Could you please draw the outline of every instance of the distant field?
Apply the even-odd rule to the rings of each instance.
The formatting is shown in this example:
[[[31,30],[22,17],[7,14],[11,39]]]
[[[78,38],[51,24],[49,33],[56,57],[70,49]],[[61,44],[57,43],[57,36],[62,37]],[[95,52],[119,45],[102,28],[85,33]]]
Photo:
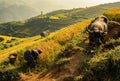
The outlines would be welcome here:
[[[41,39],[41,36],[37,36],[29,38],[16,38],[16,40],[12,42],[8,43],[7,42],[9,39],[10,41],[12,37],[4,36],[0,36],[1,37],[2,37],[6,40],[3,41],[5,46],[4,47],[4,48],[5,49],[1,49],[0,52],[0,62],[1,62],[7,58],[9,54],[13,53],[17,51],[25,48],[26,47],[33,45],[35,43],[37,43],[35,42]],[[5,47],[6,46],[8,45],[10,47]],[[2,43],[1,41],[0,44]],[[13,46],[10,46],[11,45]],[[0,46],[0,48],[1,48],[1,47]]]
[[[3,35],[18,37],[29,37],[38,35],[42,32],[46,30],[51,30],[49,31],[53,32],[62,28],[76,23],[79,22],[86,20],[90,18],[94,18],[99,15],[100,15],[105,11],[112,8],[119,8],[120,6],[120,2],[115,2],[117,3],[104,4],[96,6],[84,8],[76,8],[68,10],[59,10],[51,12],[45,15],[41,15],[31,18],[27,20],[15,22],[14,20],[14,22],[2,23],[0,25],[0,34]]]
[[[6,41],[11,39],[13,37],[7,36],[0,35],[0,38],[3,38],[4,40],[0,42],[1,43],[2,42],[6,42]]]

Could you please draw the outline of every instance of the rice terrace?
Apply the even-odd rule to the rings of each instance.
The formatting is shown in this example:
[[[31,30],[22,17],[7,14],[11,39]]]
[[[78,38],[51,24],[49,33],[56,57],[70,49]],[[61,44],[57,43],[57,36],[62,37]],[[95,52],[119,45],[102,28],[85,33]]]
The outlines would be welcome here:
[[[8,0],[0,0],[0,7],[0,81],[120,81],[120,0],[110,0],[112,1],[104,0],[97,0],[99,1],[93,0],[89,1],[89,0],[84,1],[80,0],[75,0],[77,1],[71,0],[66,1],[60,0],[55,1],[43,0]]]

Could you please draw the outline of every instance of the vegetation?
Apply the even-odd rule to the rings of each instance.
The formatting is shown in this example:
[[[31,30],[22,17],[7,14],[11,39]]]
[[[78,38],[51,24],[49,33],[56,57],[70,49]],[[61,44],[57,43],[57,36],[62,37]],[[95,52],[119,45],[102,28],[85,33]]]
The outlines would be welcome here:
[[[23,42],[21,39],[13,37],[4,36],[0,35],[1,39],[0,46],[0,50],[2,50],[12,47],[16,45],[18,45],[18,44]]]
[[[54,70],[62,68],[67,64],[69,65],[71,59],[74,60],[73,57],[76,59],[78,57],[77,62],[75,59],[75,63],[79,64],[78,65],[74,65],[74,69],[71,74],[75,76],[69,76],[64,78],[64,81],[68,80],[77,81],[119,81],[120,77],[120,70],[119,72],[120,66],[119,67],[120,59],[120,39],[115,40],[113,39],[108,40],[105,44],[98,49],[96,49],[94,55],[89,55],[84,51],[89,50],[87,46],[86,41],[83,40],[87,38],[87,37],[85,33],[84,32],[84,28],[89,24],[91,20],[87,20],[87,21],[76,23],[76,24],[65,27],[57,31],[52,33],[49,35],[45,37],[41,37],[40,35],[32,37],[26,38],[15,38],[3,36],[0,36],[0,37],[4,39],[0,42],[1,46],[0,48],[3,47],[5,48],[0,50],[0,63],[1,61],[0,68],[0,79],[1,81],[5,81],[9,79],[11,81],[16,81],[20,78],[20,74],[29,74],[38,71],[37,75],[41,73],[41,75],[48,72],[52,70],[49,75],[52,76],[52,72],[54,73],[55,75]],[[58,12],[55,13],[58,13],[53,15],[49,14],[50,17],[46,17],[42,18],[38,17],[27,21],[21,22],[17,22],[7,23],[1,24],[1,26],[8,25],[5,27],[9,27],[10,31],[13,30],[11,26],[16,27],[16,33],[17,31],[18,33],[17,28],[18,27],[18,29],[24,25],[26,24],[26,26],[31,26],[30,30],[31,28],[32,30],[32,26],[38,24],[38,23],[43,24],[43,22],[46,23],[46,22],[50,24],[54,22],[54,24],[60,22],[66,21],[68,16],[69,15],[65,15]],[[23,56],[25,50],[29,49],[33,49],[34,48],[40,48],[42,49],[42,53],[39,57],[38,63],[36,67],[34,69],[30,69],[28,65],[26,63]],[[18,54],[18,58],[19,57],[14,65],[9,64],[9,60],[6,60],[8,55],[12,53],[14,53]],[[109,17],[113,19],[110,20],[113,20],[118,19],[115,21],[119,21],[119,16],[114,16],[114,17],[115,18]],[[104,13],[107,16],[106,14],[112,14],[107,12],[110,12],[108,11]],[[22,33],[29,31],[29,30],[25,29],[27,30],[22,31]],[[84,12],[84,8],[79,10]],[[118,14],[120,12],[116,12],[114,15]],[[68,11],[72,13],[70,14],[76,14],[70,11]],[[62,23],[63,27],[66,24]],[[72,68],[74,62],[73,62],[71,66]],[[64,68],[66,69],[62,69],[63,71],[68,69]],[[55,76],[56,78],[57,76],[57,71]],[[91,7],[90,10],[95,7]],[[67,11],[63,13],[67,14]],[[82,58],[78,58],[79,55]],[[73,73],[73,72],[75,69],[75,73]],[[113,9],[113,11],[115,10],[117,9]],[[17,26],[17,25],[21,26],[19,27]],[[80,61],[79,63],[78,60]],[[70,70],[71,72],[71,67]],[[76,77],[79,76],[81,77]]]
[[[0,37],[0,41],[1,43],[4,39],[5,38]]]
[[[91,22],[89,21],[83,21],[85,22],[78,23],[69,27],[64,28],[56,32],[55,32],[43,39],[41,39],[33,42],[37,42],[33,44],[34,43],[30,44],[33,45],[29,47],[30,48],[40,48],[44,51],[43,52],[40,56],[39,58],[40,58],[38,62],[38,65],[36,66],[36,70],[41,70],[43,72],[50,69],[53,65],[55,60],[60,53],[66,48],[68,41],[72,40],[73,37],[85,29],[83,28],[85,27]],[[28,74],[29,70],[29,69],[24,60],[20,60],[25,58],[23,56],[25,50],[28,49],[29,48],[24,48],[23,47],[21,51],[19,47],[19,49],[20,50],[15,53],[18,54],[19,57],[16,65],[12,66],[14,67],[9,66],[9,63],[5,65],[6,64],[1,64],[1,67],[0,67],[2,70],[3,66],[6,71],[4,72],[11,70],[13,70],[19,72],[27,72]],[[63,61],[59,61],[58,63],[59,64],[57,65],[62,64],[64,63],[64,59]],[[6,58],[7,54],[6,56],[3,51],[3,55],[0,56],[0,58],[3,58],[4,54],[5,56]],[[36,37],[34,38],[32,38],[32,40],[36,38],[37,40],[38,38]],[[6,59],[1,59],[1,61],[4,60]],[[27,47],[29,46],[27,44]],[[12,47],[11,50],[13,50]],[[34,68],[33,72],[35,70]],[[31,69],[30,73],[32,71]],[[15,74],[16,76],[18,75],[16,74]],[[15,45],[14,47],[16,47]],[[18,47],[20,46],[16,46]],[[28,40],[27,41],[28,43]],[[10,52],[9,53],[10,55]]]
[[[120,23],[120,8],[113,8],[115,9],[111,9],[105,12],[104,11],[104,15],[108,17],[110,19],[108,20],[119,21]]]
[[[66,47],[66,44],[71,40],[72,40],[73,37],[78,33],[82,31],[83,31],[84,27],[86,27],[90,21],[86,21],[84,22],[78,23],[69,27],[64,28],[54,33],[47,37],[43,40],[43,39],[39,42],[38,43],[33,45],[32,48],[40,48],[44,51],[43,52],[40,56],[40,62],[39,60],[40,64],[40,68],[41,67],[45,69],[47,69],[53,65],[55,59],[58,55],[59,53],[63,51]],[[20,53],[21,54],[23,54],[24,51]]]
[[[116,39],[111,39],[107,41],[105,45],[101,48],[99,50],[94,56],[89,58],[89,60],[85,61],[84,67],[85,73],[81,81],[119,81],[120,77],[119,74],[120,74],[119,70],[120,68],[119,64],[120,60],[120,39],[118,38],[119,39],[114,40]],[[109,11],[104,12],[104,15],[108,17],[109,19],[113,21],[118,21],[118,23],[120,19],[119,14],[120,16],[119,8],[114,8],[116,9],[107,10]],[[116,32],[115,30],[114,32]]]
[[[29,37],[33,36],[38,35],[42,32],[46,30],[50,30],[52,32],[58,30],[62,28],[76,23],[82,21],[86,20],[90,18],[93,18],[97,16],[102,14],[105,11],[111,8],[113,8],[120,7],[120,2],[116,2],[116,3],[105,4],[92,7],[84,8],[76,8],[69,10],[62,10],[54,11],[45,15],[42,16],[42,15],[37,16],[24,21],[15,22],[1,23],[0,26],[0,32],[1,30],[0,34],[5,35],[17,37]]]
[[[109,50],[101,54],[100,53],[91,58],[87,63],[88,65],[85,76],[83,77],[83,81],[92,81],[90,80],[95,81],[109,81],[107,80],[112,81],[119,81],[120,77],[119,74],[120,74],[119,70],[120,68],[119,64],[120,58],[119,54],[120,56],[120,47],[116,47],[115,49]]]

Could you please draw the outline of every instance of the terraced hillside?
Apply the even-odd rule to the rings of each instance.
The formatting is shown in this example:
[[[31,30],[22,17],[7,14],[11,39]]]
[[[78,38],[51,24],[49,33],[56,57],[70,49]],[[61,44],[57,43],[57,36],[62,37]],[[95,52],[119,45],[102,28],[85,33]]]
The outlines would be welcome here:
[[[4,50],[0,51],[0,62],[3,62],[1,63],[0,64],[0,71],[2,70],[3,72],[3,70],[5,71],[9,71],[10,73],[10,76],[9,74],[7,75],[6,76],[6,72],[4,76],[4,71],[2,75],[1,76],[1,71],[0,74],[1,79],[0,79],[1,81],[4,80],[8,80],[13,81],[19,78],[19,75],[18,77],[15,71],[19,72],[20,71],[22,72],[30,70],[28,69],[30,68],[25,68],[24,63],[26,66],[26,62],[22,59],[24,59],[23,56],[24,51],[29,48],[40,48],[44,51],[43,52],[40,57],[42,63],[39,64],[41,65],[36,67],[39,67],[35,69],[37,69],[41,67],[41,70],[46,71],[53,63],[57,55],[59,55],[60,52],[66,48],[67,44],[67,42],[71,40],[73,37],[73,36],[77,35],[77,33],[81,31],[87,26],[90,21],[84,21],[86,22],[81,22],[70,26],[62,29],[53,33],[52,33],[48,36],[44,38],[42,38],[39,36],[28,38],[23,38],[23,41],[19,44]],[[7,59],[9,54],[12,54],[10,53],[14,53],[18,54],[19,57],[17,63],[16,62],[15,66],[10,65],[8,59]],[[9,79],[6,77],[5,76],[13,77],[14,78],[9,78]],[[13,73],[10,72],[15,72]]]
[[[120,6],[119,7],[120,2],[118,2],[114,3],[104,4],[100,5],[86,8],[76,8],[69,10],[59,10],[46,14],[48,15],[52,16],[51,15],[63,14],[68,16],[72,16],[82,18],[83,16],[83,20],[85,18],[92,18],[97,16],[98,15],[103,13],[103,12],[112,8],[119,8]]]
[[[68,42],[68,47],[65,48],[56,58],[53,65],[52,66],[48,71],[47,73],[43,74],[36,72],[32,74],[29,76],[24,74],[22,75],[22,79],[26,81],[32,80],[47,81],[119,81],[120,79],[120,75],[119,77],[120,71],[119,73],[120,66],[119,68],[120,58],[120,36],[117,37],[119,38],[113,39],[112,37],[117,34],[115,33],[120,30],[120,24],[117,24],[120,22],[114,23],[115,21],[114,22],[110,22],[109,25],[110,28],[109,32],[108,33],[110,37],[111,35],[111,39],[107,40],[105,44],[103,44],[98,50],[96,47],[95,54],[91,55],[85,52],[91,48],[87,48],[88,42],[86,39],[87,36],[83,33],[76,35]],[[113,11],[117,9],[113,9],[109,11]],[[114,30],[115,27],[118,30]],[[110,14],[106,12],[104,12],[107,14]],[[111,31],[113,33],[110,35]],[[114,18],[113,19],[114,21]],[[119,33],[118,34],[119,36]]]
[[[57,31],[44,38],[42,38],[39,36],[28,38],[23,38],[21,43],[17,45],[7,49],[0,51],[0,61],[2,62],[0,65],[0,80],[3,81],[30,81],[80,81],[119,81],[120,79],[120,71],[119,73],[120,65],[119,67],[120,59],[120,42],[119,35],[120,25],[118,21],[115,21],[119,24],[114,23],[113,25],[110,21],[109,26],[111,30],[108,31],[108,35],[112,37],[112,36],[116,35],[116,32],[118,32],[117,35],[118,36],[116,39],[112,38],[110,39],[98,49],[94,50],[95,51],[93,55],[88,54],[86,51],[89,50],[88,46],[89,40],[88,42],[88,37],[86,33],[84,33],[84,28],[90,23],[90,19],[86,21],[77,23],[73,25],[68,26]],[[24,59],[23,55],[24,51],[29,48],[41,48],[43,52],[39,57],[38,63],[36,67],[36,68],[31,69],[26,65],[26,61],[22,60]],[[19,57],[15,65],[10,65],[8,60],[6,60],[9,54],[14,52],[19,55]],[[116,15],[114,19],[113,17],[112,20],[116,19],[116,17],[119,19]],[[110,15],[108,14],[110,13],[106,12],[104,13]],[[119,12],[115,14],[115,15],[120,13]],[[110,10],[112,11],[116,10],[115,8],[114,10]],[[113,33],[110,35],[111,31]],[[118,28],[117,29],[117,30],[114,29]]]
[[[27,37],[34,36],[39,34],[43,31],[47,30],[54,31],[59,29],[70,25],[87,19],[95,17],[101,14],[106,10],[110,9],[111,8],[120,7],[120,2],[116,2],[116,3],[105,4],[91,7],[86,8],[82,8],[67,10],[60,10],[46,14],[47,15],[40,15],[24,21],[16,22],[12,22],[4,23],[0,24],[0,32],[1,30],[0,34],[5,35],[17,37]]]
[[[35,42],[41,39],[41,36],[36,36],[29,38],[19,38],[4,36],[0,36],[0,37],[4,39],[4,40],[0,42],[0,59],[1,57],[0,62],[3,62],[6,58],[7,60],[8,55],[17,51],[25,48],[34,44],[35,43],[37,43]]]
[[[8,40],[10,40],[12,37],[0,35],[0,43],[5,42]]]

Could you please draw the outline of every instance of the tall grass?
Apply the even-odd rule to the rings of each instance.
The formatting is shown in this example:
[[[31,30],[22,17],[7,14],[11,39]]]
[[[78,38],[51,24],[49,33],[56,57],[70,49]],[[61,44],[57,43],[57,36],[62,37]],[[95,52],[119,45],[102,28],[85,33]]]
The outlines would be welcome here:
[[[113,8],[115,9],[111,9],[103,13],[103,14],[109,18],[109,20],[111,20],[120,21],[120,8]]]
[[[72,25],[68,27],[62,29],[56,32],[55,33],[53,36],[50,36],[45,39],[47,40],[41,41],[36,45],[35,45],[31,48],[41,48],[43,51],[41,55],[40,56],[40,60],[38,61],[42,61],[39,63],[43,62],[43,66],[46,65],[47,67],[51,66],[54,62],[55,59],[59,53],[63,51],[66,47],[66,44],[71,40],[72,40],[73,37],[84,30],[84,28],[91,22],[89,21],[83,21],[85,22],[81,22],[74,25]]]
[[[11,71],[12,70],[13,72],[12,73],[16,76],[18,72],[26,72],[29,73],[35,70],[39,70],[43,72],[45,72],[49,70],[54,63],[56,58],[60,53],[64,51],[67,46],[67,44],[74,36],[78,35],[78,33],[82,32],[86,26],[90,23],[90,20],[82,22],[81,22],[74,25],[72,25],[70,26],[57,31],[46,37],[40,40],[36,41],[33,41],[38,43],[34,43],[33,46],[27,47],[20,50],[15,53],[18,54],[18,58],[19,57],[15,65],[14,64],[14,68],[13,66],[9,66],[9,64],[4,65],[4,62],[1,66],[0,64],[1,67],[0,68],[2,71],[3,66],[6,71],[5,70],[5,74],[7,71]],[[33,48],[38,48],[42,49],[42,54],[39,55],[39,57],[37,65],[35,69],[31,69],[26,65],[26,61],[24,59],[24,52],[28,49],[35,49]],[[14,71],[17,71],[17,73],[14,74]],[[11,77],[12,77],[12,75],[8,75]],[[2,76],[4,76],[3,74]],[[14,76],[13,78],[15,78]]]
[[[88,21],[81,22],[74,25],[72,25],[68,27],[62,29],[55,32],[43,39],[36,41],[34,42],[38,42],[32,46],[29,47],[25,49],[23,49],[17,52],[17,54],[19,54],[20,59],[19,59],[21,63],[17,64],[20,65],[21,68],[23,64],[24,66],[25,61],[22,60],[24,60],[23,55],[25,50],[30,49],[38,48],[42,49],[42,54],[39,55],[38,66],[37,65],[38,69],[46,70],[44,69],[49,69],[54,63],[55,58],[66,48],[67,43],[71,40],[72,40],[73,37],[84,30],[84,29],[90,22],[90,20],[86,20]]]
[[[119,81],[120,77],[119,74],[120,76],[120,70],[119,72],[120,66],[120,46],[116,47],[115,49],[107,50],[107,51],[103,53],[99,53],[95,55],[90,59],[89,58],[89,62],[88,60],[85,67],[86,69],[87,67],[85,75],[83,77],[82,81]]]

